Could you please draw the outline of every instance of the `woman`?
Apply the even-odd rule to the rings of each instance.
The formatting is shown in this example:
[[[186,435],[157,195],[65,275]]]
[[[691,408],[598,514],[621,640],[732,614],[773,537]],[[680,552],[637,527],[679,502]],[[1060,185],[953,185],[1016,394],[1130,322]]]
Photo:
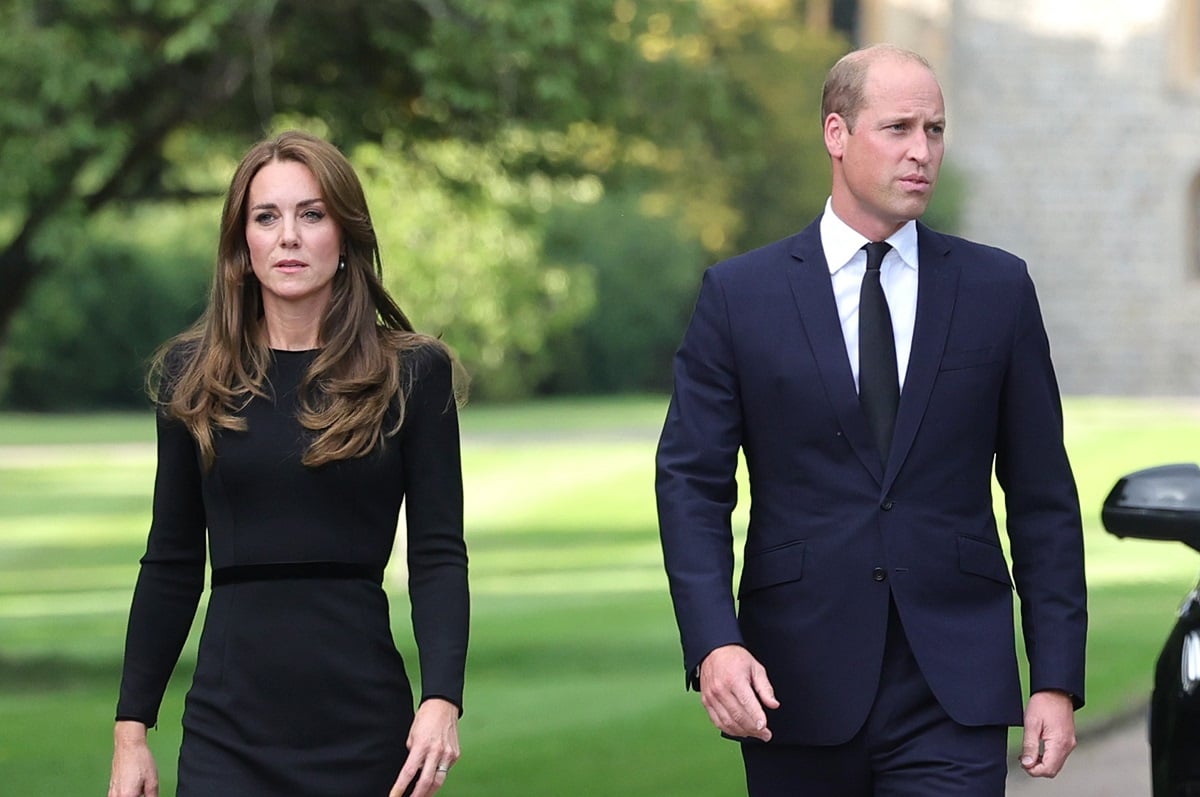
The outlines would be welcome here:
[[[362,188],[349,163],[335,147],[310,135],[290,131],[253,147],[238,166],[226,199],[209,308],[195,326],[164,346],[157,360],[158,460],[152,524],[130,612],[109,797],[157,796],[157,772],[146,739],[195,614],[204,579],[206,539],[212,562],[211,593],[192,687],[187,696],[179,761],[179,797],[335,795],[393,797],[436,793],[459,754],[458,738],[468,627],[467,557],[462,531],[461,469],[451,359],[439,341],[418,334],[382,286],[378,247]],[[390,632],[387,598],[379,584],[393,544],[402,499],[406,509],[411,616],[421,664],[422,699],[414,716],[410,686]]]

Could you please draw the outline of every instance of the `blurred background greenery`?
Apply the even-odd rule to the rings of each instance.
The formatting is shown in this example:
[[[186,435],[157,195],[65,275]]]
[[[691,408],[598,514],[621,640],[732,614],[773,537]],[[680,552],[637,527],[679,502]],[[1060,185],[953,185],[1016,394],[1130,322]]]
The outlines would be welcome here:
[[[479,399],[666,389],[670,358],[693,301],[700,271],[716,259],[792,233],[819,213],[828,192],[828,165],[820,135],[819,94],[825,71],[850,45],[828,0],[521,0],[410,0],[277,3],[273,0],[0,0],[0,95],[0,276],[0,408],[56,410],[142,406],[141,373],[148,353],[199,315],[211,271],[222,196],[238,158],[257,138],[295,126],[329,137],[351,157],[366,184],[390,286],[419,329],[443,336],[462,355]],[[931,222],[953,230],[957,186],[952,175],[943,185]]]
[[[652,493],[653,447],[669,387],[670,365],[704,266],[793,232],[819,213],[829,188],[818,110],[823,73],[850,46],[854,24],[839,0],[298,0],[0,0],[0,416],[0,792],[77,795],[103,791],[128,600],[144,542],[153,469],[153,423],[140,387],[146,356],[197,316],[207,295],[223,191],[240,155],[255,139],[294,126],[324,135],[345,149],[364,181],[381,241],[388,284],[419,328],[446,338],[473,376],[473,403],[464,413],[464,451],[475,612],[462,760],[447,794],[735,794],[740,782],[736,748],[715,738],[694,695],[683,693],[678,647],[657,544]],[[1198,456],[1200,416],[1180,402],[1077,400],[1068,401],[1068,441],[1084,499],[1093,611],[1089,705],[1080,721],[1094,728],[1144,705],[1155,653],[1195,572],[1195,559],[1169,545],[1118,542],[1099,530],[1097,512],[1105,490],[1128,469]],[[170,795],[179,714],[195,647],[189,647],[153,739]],[[964,190],[950,153],[929,223],[953,232]],[[397,639],[412,661],[402,589],[395,589]]]

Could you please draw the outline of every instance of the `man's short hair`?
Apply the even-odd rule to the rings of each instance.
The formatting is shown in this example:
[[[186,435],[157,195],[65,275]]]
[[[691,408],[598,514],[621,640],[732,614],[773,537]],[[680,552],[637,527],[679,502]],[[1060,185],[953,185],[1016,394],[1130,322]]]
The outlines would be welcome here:
[[[888,57],[915,62],[932,71],[932,67],[926,59],[918,53],[890,44],[877,44],[850,52],[837,61],[828,73],[823,89],[821,115],[822,126],[831,113],[837,113],[844,119],[852,133],[859,112],[865,105],[865,85],[869,67],[873,63]]]

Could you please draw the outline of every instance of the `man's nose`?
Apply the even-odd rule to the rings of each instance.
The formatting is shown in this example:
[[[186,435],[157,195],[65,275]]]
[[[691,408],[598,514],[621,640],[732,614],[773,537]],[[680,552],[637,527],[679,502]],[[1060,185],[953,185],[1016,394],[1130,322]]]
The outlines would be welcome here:
[[[925,131],[921,130],[914,133],[910,144],[909,153],[909,157],[916,162],[923,165],[929,162],[931,155],[932,147],[928,135]]]

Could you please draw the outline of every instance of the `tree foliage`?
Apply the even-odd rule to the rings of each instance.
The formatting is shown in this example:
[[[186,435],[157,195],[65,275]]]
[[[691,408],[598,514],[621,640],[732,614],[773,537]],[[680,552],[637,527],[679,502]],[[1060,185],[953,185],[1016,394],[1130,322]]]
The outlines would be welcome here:
[[[306,126],[335,140],[364,172],[396,295],[422,329],[441,333],[460,351],[484,395],[510,396],[553,385],[581,388],[658,386],[663,346],[686,313],[698,271],[712,259],[786,233],[808,220],[828,189],[813,92],[844,42],[804,28],[802,0],[529,0],[504,4],[486,0],[341,0],[283,3],[274,0],[0,0],[0,21],[7,45],[0,53],[0,159],[6,175],[0,184],[0,338],[10,375],[32,366],[28,316],[65,318],[66,308],[49,313],[46,303],[81,301],[75,293],[39,283],[94,275],[123,260],[142,277],[108,280],[114,301],[128,301],[164,267],[138,238],[145,228],[122,220],[221,195],[237,156],[254,140],[285,126]],[[655,323],[618,322],[623,293],[636,288],[638,270],[653,269],[669,263],[659,284],[671,306]],[[589,357],[621,364],[649,356],[654,363],[590,383],[565,376],[572,346],[584,346]],[[215,240],[216,212],[192,236],[205,243]],[[211,255],[188,266],[207,275]],[[616,235],[653,243],[616,245]],[[600,332],[622,325],[628,337]],[[38,357],[62,356],[43,346]],[[97,235],[109,242],[93,252]]]
[[[6,358],[7,406],[25,410],[78,410],[145,405],[144,378],[146,362],[158,344],[198,317],[207,291],[209,251],[206,222],[219,214],[219,205],[211,200],[148,213],[106,213],[89,226],[89,235],[70,235],[55,241],[54,258],[61,263],[52,277],[38,281],[13,321]]]
[[[695,296],[697,271],[706,260],[699,240],[681,238],[670,224],[641,214],[636,192],[610,193],[594,205],[557,207],[547,224],[544,248],[548,258],[572,264],[590,280],[595,299],[589,312],[577,325],[550,341],[554,368],[540,386],[545,392],[620,392],[671,389],[670,363]]]
[[[544,260],[540,228],[522,221],[521,211],[539,204],[591,202],[602,190],[594,180],[561,177],[553,181],[537,175],[519,179],[503,169],[495,148],[458,141],[428,142],[406,149],[398,142],[360,146],[352,153],[367,185],[384,259],[386,284],[419,328],[445,338],[468,365],[483,395],[494,397],[524,396],[552,367],[547,342],[572,327],[592,306],[591,282],[586,271]],[[446,177],[475,186],[477,192],[454,192]]]

